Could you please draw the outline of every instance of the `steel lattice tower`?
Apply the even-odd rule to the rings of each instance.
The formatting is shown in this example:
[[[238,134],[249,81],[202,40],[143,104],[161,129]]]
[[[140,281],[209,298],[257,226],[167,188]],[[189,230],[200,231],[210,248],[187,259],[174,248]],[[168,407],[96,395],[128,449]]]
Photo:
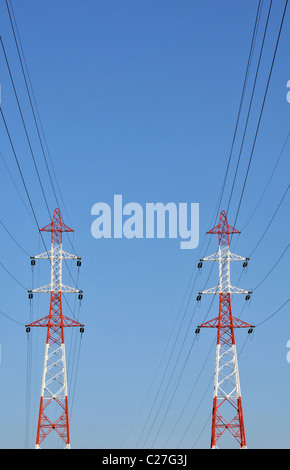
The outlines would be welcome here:
[[[30,332],[30,327],[46,327],[47,329],[44,363],[36,441],[35,448],[39,448],[44,439],[54,430],[65,444],[66,449],[70,448],[69,418],[68,405],[67,376],[66,369],[64,327],[80,327],[80,331],[83,332],[83,325],[78,322],[63,315],[62,306],[62,293],[81,293],[82,291],[62,284],[62,260],[80,260],[80,258],[72,254],[65,252],[62,248],[62,236],[63,232],[72,232],[74,231],[63,223],[59,209],[55,209],[54,212],[52,222],[40,230],[44,232],[51,232],[51,250],[33,257],[31,262],[34,264],[36,259],[49,259],[51,264],[51,280],[49,284],[28,292],[31,299],[34,293],[50,293],[50,300],[49,315],[31,323],[25,327]],[[79,294],[80,299],[83,294]]]
[[[225,211],[221,211],[219,220],[219,224],[207,233],[212,234],[217,234],[219,247],[218,252],[199,261],[218,261],[219,265],[219,285],[199,293],[200,294],[219,294],[219,313],[217,317],[198,326],[197,333],[201,327],[212,328],[217,328],[217,340],[212,417],[211,438],[211,448],[217,448],[218,441],[225,431],[229,431],[239,443],[240,448],[247,448],[246,441],[241,394],[236,345],[234,332],[235,328],[248,328],[251,334],[253,326],[236,318],[232,315],[231,298],[231,294],[246,294],[246,300],[252,292],[231,286],[230,279],[230,261],[244,261],[245,266],[249,258],[245,258],[230,252],[229,247],[229,235],[241,233],[228,224],[227,216]]]

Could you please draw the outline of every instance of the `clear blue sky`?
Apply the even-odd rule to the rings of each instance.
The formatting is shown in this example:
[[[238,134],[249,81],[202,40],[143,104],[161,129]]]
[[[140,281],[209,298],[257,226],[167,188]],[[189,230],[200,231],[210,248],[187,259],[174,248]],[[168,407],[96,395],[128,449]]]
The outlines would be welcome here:
[[[76,448],[133,448],[141,445],[158,447],[209,448],[215,350],[213,346],[200,376],[200,372],[215,338],[215,331],[204,330],[194,342],[196,325],[218,314],[217,298],[208,314],[211,298],[204,297],[199,308],[195,308],[195,296],[202,288],[217,285],[217,266],[208,280],[210,265],[205,265],[193,287],[198,257],[214,253],[217,240],[212,240],[207,250],[207,236],[220,192],[231,147],[257,8],[258,1],[134,0],[63,0],[59,1],[13,0],[13,7],[43,127],[64,202],[61,207],[65,222],[76,230],[71,239],[83,261],[78,284],[85,291],[79,318],[86,325],[82,340],[78,332],[66,331],[66,344],[69,368],[69,394],[71,402],[71,447]],[[26,290],[33,286],[29,258],[0,225],[1,262],[24,287],[20,286],[1,266],[1,311],[10,317],[0,316],[1,365],[0,448],[34,447],[46,331],[38,329],[31,332],[28,343],[24,325],[31,315]],[[252,341],[242,329],[236,333],[243,404],[248,448],[290,448],[290,364],[286,359],[290,328],[288,303],[276,316],[256,328]],[[290,128],[290,103],[286,101],[287,82],[290,78],[289,57],[290,12],[287,11],[247,183],[236,226],[242,233],[233,240],[232,251],[248,257],[264,232],[289,183],[289,139],[260,205],[251,220],[247,223],[269,179]],[[115,194],[122,194],[125,202],[196,202],[200,204],[200,244],[196,250],[181,250],[177,239],[97,240],[91,236],[91,207],[96,202],[112,203]],[[1,219],[19,244],[31,255],[44,251],[13,156],[2,121],[0,131]],[[40,226],[46,225],[49,220],[1,50],[1,102]],[[273,3],[249,125],[229,214],[229,224],[234,222],[285,2]],[[242,274],[239,287],[254,289],[269,271],[289,243],[289,196],[288,192],[275,218],[253,255],[246,273]],[[48,177],[28,102],[5,2],[0,0],[0,29],[51,212],[56,204]],[[256,325],[274,312],[289,297],[289,250],[253,295],[249,307],[243,308],[242,319]],[[236,143],[221,208],[226,208],[238,155],[269,3],[265,0]],[[139,440],[158,389],[180,324],[180,332],[162,388],[143,435]],[[49,265],[38,261],[34,273],[34,288],[49,281]],[[48,296],[42,295],[33,300],[33,319],[48,314]],[[154,442],[180,371],[192,345],[192,349],[171,406]],[[169,396],[148,433],[172,370],[174,375],[169,387]],[[239,316],[245,302],[243,296],[233,299],[233,314]],[[236,262],[232,269],[232,285],[238,282],[243,266]],[[27,373],[27,351],[32,352],[31,372]],[[195,383],[195,387],[184,413],[180,414]],[[71,251],[70,241],[65,236],[64,249]],[[73,310],[76,302],[73,296],[67,300]],[[163,355],[173,327],[174,333],[168,348]],[[77,267],[72,263],[72,275],[77,278]],[[154,381],[155,373],[163,356],[163,362]],[[72,283],[65,269],[65,283]],[[189,299],[188,284],[194,290]],[[175,371],[173,367],[181,350]]]

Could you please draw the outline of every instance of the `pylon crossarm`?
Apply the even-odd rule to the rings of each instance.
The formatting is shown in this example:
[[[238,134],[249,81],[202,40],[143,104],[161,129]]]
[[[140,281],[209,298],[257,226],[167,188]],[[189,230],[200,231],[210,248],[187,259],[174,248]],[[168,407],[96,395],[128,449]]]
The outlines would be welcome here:
[[[62,251],[62,259],[69,260],[75,260],[75,259],[79,260],[82,259],[78,256],[67,252],[63,250]]]
[[[211,320],[201,324],[201,325],[197,326],[200,328],[208,327],[209,328],[214,328],[218,327],[219,317],[217,317]]]
[[[233,322],[234,326],[234,328],[250,328],[254,326],[235,317],[232,317]]]
[[[46,284],[48,285],[42,286],[40,287],[32,290],[29,292],[36,293],[50,293],[52,290],[51,284]]]
[[[60,248],[58,255],[58,256],[64,260],[80,260],[82,259],[78,256],[74,254],[72,254],[61,249]],[[53,251],[51,250],[49,250],[45,252],[38,255],[32,256],[31,255],[31,259],[49,259],[53,258]]]
[[[29,324],[25,325],[27,327],[47,327],[48,325],[48,320],[49,316],[46,316]]]
[[[61,326],[59,322],[60,321],[54,321],[49,319],[49,315],[44,317],[36,321],[26,325],[24,326],[29,327],[43,327],[60,328]],[[83,327],[84,325],[68,317],[64,316],[63,317],[63,327]]]
[[[225,260],[234,261],[244,261],[249,260],[249,258],[243,257],[229,251],[226,253]],[[220,257],[220,253],[218,252],[216,252],[216,253],[200,259],[200,261],[210,261],[214,262],[215,261],[219,261]]]
[[[220,218],[220,220],[219,224],[209,231],[205,233],[210,234],[217,234],[221,236],[223,236],[227,234],[240,234],[240,231],[237,230],[233,227],[229,225],[226,218],[222,220]],[[221,212],[225,214],[225,212],[223,211]]]
[[[201,328],[206,328],[204,327],[211,328],[217,328],[219,325],[219,317],[217,317],[213,319],[203,323],[197,327]],[[234,328],[251,328],[254,326],[250,324],[234,317],[232,317],[233,321],[233,324]],[[230,326],[227,327],[230,328]]]
[[[214,295],[218,293],[219,293],[219,286],[214,286],[216,287],[213,287],[209,289],[199,292],[200,295],[204,294],[207,295]]]
[[[64,316],[63,317],[64,327],[83,327],[84,325],[68,317]]]
[[[66,285],[62,284],[60,287],[60,292],[65,293],[80,293],[83,291]]]
[[[219,259],[219,253],[217,252],[204,258],[201,258],[200,261],[218,261]]]
[[[39,230],[42,231],[50,232],[54,233],[73,232],[75,231],[69,227],[62,222],[61,219],[60,212],[56,213],[56,211],[55,210],[54,216],[54,220],[41,229]]]
[[[227,287],[227,293],[232,294],[251,294],[252,292],[233,286],[229,286],[225,283],[220,286],[216,286],[203,291],[199,292],[200,295],[213,295],[223,293],[225,292],[224,287],[225,284]]]
[[[230,286],[230,293],[233,294],[251,294],[252,292],[253,291],[248,291],[234,286]]]
[[[35,293],[52,293],[54,290],[52,284],[48,284],[35,289],[34,289],[28,292]],[[80,293],[83,291],[60,283],[58,292],[65,293]]]
[[[235,254],[231,252],[229,252],[229,260],[232,261],[244,261],[249,260],[249,258],[240,256],[240,255]]]
[[[31,257],[31,259],[50,259],[51,257],[51,250],[49,250],[45,252],[38,255],[34,255],[36,256]]]

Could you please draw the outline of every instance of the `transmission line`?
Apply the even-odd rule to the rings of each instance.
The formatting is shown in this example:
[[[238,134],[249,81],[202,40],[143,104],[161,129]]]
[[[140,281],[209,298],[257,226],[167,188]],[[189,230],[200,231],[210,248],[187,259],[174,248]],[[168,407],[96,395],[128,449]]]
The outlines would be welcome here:
[[[257,126],[252,147],[248,164],[246,174],[244,180],[240,197],[236,214],[234,223],[234,227],[236,224],[240,209],[244,194],[247,181],[255,147],[260,126],[262,117],[267,96],[274,65],[276,57],[278,47],[280,39],[284,21],[287,8],[288,4],[288,0],[286,0],[280,25],[272,61],[265,91],[262,104]]]
[[[24,119],[18,96],[15,86],[11,71],[6,52],[3,41],[1,35],[0,37],[0,41],[4,55],[7,67],[12,85],[14,93],[17,103],[22,122],[28,143],[34,166],[37,176],[41,189],[41,190],[49,216],[50,218],[50,212],[48,203],[41,180],[38,168],[36,162],[31,143],[28,133],[26,125]]]
[[[256,15],[254,30],[252,36],[251,45],[248,60],[244,81],[239,107],[237,119],[233,138],[229,157],[223,183],[218,201],[217,207],[215,213],[217,218],[218,211],[220,206],[224,191],[229,169],[230,164],[238,126],[239,121],[243,102],[246,85],[248,78],[249,70],[252,58],[254,45],[261,11],[261,1],[259,1],[258,9]],[[143,434],[149,418],[151,414],[157,398],[157,396],[159,393],[172,356],[173,351],[172,351],[169,359],[165,373],[163,377],[156,396],[153,404],[138,442],[136,443],[138,444]],[[150,429],[151,430],[156,420],[158,413],[160,410],[168,388],[170,381],[169,381],[155,417]],[[178,359],[182,350],[180,349]],[[195,283],[195,281],[191,292],[192,293]],[[148,433],[146,441],[150,435]],[[210,242],[209,239],[208,246]],[[176,338],[177,341],[178,334]],[[175,348],[176,340],[174,346]],[[172,374],[170,379],[171,381]],[[180,328],[178,332],[179,334]],[[176,361],[175,367],[177,363]]]
[[[250,100],[250,102],[246,119],[246,122],[242,139],[242,141],[239,153],[234,176],[228,203],[227,210],[226,212],[229,213],[229,209],[231,202],[232,197],[235,184],[238,170],[240,162],[241,155],[244,143],[246,133],[248,125],[249,118],[251,111],[253,100],[254,95],[256,87],[257,79],[260,67],[261,58],[263,52],[265,39],[267,31],[270,14],[272,5],[272,0],[271,0],[268,12],[263,38],[258,61],[252,92]]]
[[[272,223],[282,203],[284,199],[285,198],[290,186],[290,184],[289,183],[282,197],[269,222],[263,233],[253,249],[250,254],[251,257],[253,253],[254,253],[261,242],[265,235]]]
[[[19,59],[27,93],[35,124],[38,136],[42,151],[43,156],[49,179],[55,198],[58,207],[60,208],[60,206],[50,170],[40,131],[41,129],[50,162],[56,183],[62,202],[64,208],[68,217],[69,222],[70,221],[65,205],[62,195],[60,187],[58,183],[56,174],[54,169],[52,160],[49,151],[41,120],[34,93],[23,48],[14,12],[11,1],[10,2],[11,13],[9,7],[8,2],[9,1],[5,0],[14,39],[16,46]],[[69,241],[74,251],[75,249],[71,240],[69,236],[68,237]],[[31,93],[29,89],[28,82],[29,82]],[[36,114],[38,118],[39,126],[37,121]],[[15,27],[14,29],[13,21],[14,21]],[[22,61],[21,54],[22,53],[23,60]]]

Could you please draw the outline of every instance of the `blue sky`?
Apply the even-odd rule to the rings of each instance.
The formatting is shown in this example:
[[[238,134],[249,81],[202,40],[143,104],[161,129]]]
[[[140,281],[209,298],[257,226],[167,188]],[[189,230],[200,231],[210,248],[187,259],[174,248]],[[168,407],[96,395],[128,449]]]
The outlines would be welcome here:
[[[205,285],[209,288],[217,284],[217,266],[208,280],[211,267],[206,264],[194,283],[198,258],[215,252],[217,240],[212,239],[206,252],[208,237],[205,233],[211,226],[227,165],[236,122],[258,2],[246,1],[107,0],[43,2],[12,0],[13,7],[46,139],[64,203],[61,207],[65,222],[76,230],[71,241],[83,261],[78,280],[84,296],[79,313],[86,330],[81,340],[78,332],[66,331],[71,407],[71,445],[75,448],[113,448],[143,446],[197,448],[209,448],[215,347],[215,331],[203,330],[196,341],[194,331],[208,313],[212,319],[219,312],[216,298],[209,313],[211,299],[205,297],[196,309],[195,296]],[[45,339],[45,331],[31,331],[28,342],[24,326],[29,319],[30,311],[26,289],[47,283],[49,273],[48,264],[38,262],[32,279],[29,256],[18,247],[1,226],[1,262],[22,285],[1,268],[1,311],[5,314],[0,317],[1,367],[1,448],[34,448]],[[290,329],[288,303],[278,314],[257,328],[251,340],[243,330],[236,332],[242,395],[248,448],[288,448],[290,440],[289,418],[290,366],[286,359]],[[271,175],[290,129],[290,105],[286,98],[289,78],[289,15],[287,11],[243,199],[235,227],[243,232],[233,240],[232,250],[243,256],[249,255],[267,227],[289,183],[289,139],[261,202],[252,218],[248,221]],[[200,243],[196,250],[181,250],[177,239],[94,239],[91,234],[91,207],[98,201],[112,205],[114,194],[123,194],[123,202],[175,202],[200,203]],[[2,122],[0,127],[1,157],[1,220],[19,244],[31,255],[44,251]],[[41,227],[50,222],[34,168],[3,55],[1,50],[1,104]],[[234,222],[267,81],[285,2],[273,2],[271,14],[247,132],[229,214],[229,224]],[[242,274],[239,286],[251,290],[264,278],[289,243],[289,196],[288,192],[272,223],[252,256],[247,272]],[[56,204],[32,117],[4,0],[0,4],[1,33],[51,212]],[[289,251],[253,295],[249,307],[243,308],[242,319],[258,325],[284,303],[289,295]],[[227,206],[247,113],[269,2],[265,1],[229,173],[221,209]],[[168,390],[174,390],[174,381],[192,347],[181,381],[158,435],[170,394],[149,433],[162,393],[158,397],[142,438],[142,434],[180,325],[180,332],[162,388],[163,393],[173,370],[175,375]],[[48,297],[43,295],[33,300],[33,319],[48,314]],[[244,297],[233,298],[233,313],[238,317],[244,305]],[[236,285],[242,271],[240,263],[232,263],[232,284]],[[27,354],[30,350],[33,356],[31,371],[27,374]],[[67,300],[77,315],[79,307],[73,296]],[[196,381],[195,387],[184,413],[179,416]],[[71,251],[70,240],[65,237],[64,249]],[[72,263],[72,275],[77,278],[77,267]],[[67,285],[71,281],[65,270]]]

